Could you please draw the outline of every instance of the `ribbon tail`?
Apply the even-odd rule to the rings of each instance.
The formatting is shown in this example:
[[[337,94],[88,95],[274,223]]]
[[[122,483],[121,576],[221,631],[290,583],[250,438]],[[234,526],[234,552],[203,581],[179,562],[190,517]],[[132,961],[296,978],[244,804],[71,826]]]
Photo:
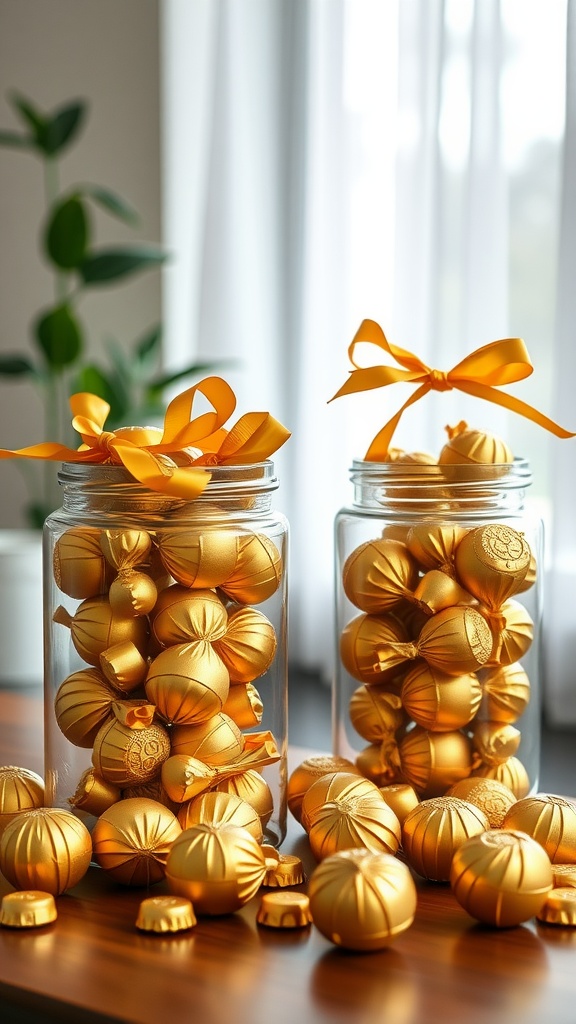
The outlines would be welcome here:
[[[339,397],[382,387],[395,383],[402,382],[413,383],[422,380],[422,372],[414,373],[391,366],[379,365],[365,368],[357,368],[350,372],[349,378],[329,401],[330,402]]]
[[[288,440],[290,433],[281,423],[268,413],[258,413],[254,412],[243,415],[231,429],[217,452],[217,461],[222,464],[245,464],[264,461]]]
[[[567,439],[576,436],[576,432],[570,432],[531,406],[516,397],[494,389],[490,386],[473,382],[459,381],[453,381],[453,386],[458,389],[471,395],[502,406],[529,419],[560,438]]]
[[[38,444],[15,450],[0,449],[0,459],[23,458],[65,462],[102,462],[103,458],[101,453],[81,451],[53,442],[44,442]]]
[[[399,410],[385,425],[373,439],[368,450],[365,455],[365,460],[370,461],[379,462],[386,461],[392,437],[404,411],[420,399],[431,389],[431,385],[427,383],[422,385],[415,391]]]

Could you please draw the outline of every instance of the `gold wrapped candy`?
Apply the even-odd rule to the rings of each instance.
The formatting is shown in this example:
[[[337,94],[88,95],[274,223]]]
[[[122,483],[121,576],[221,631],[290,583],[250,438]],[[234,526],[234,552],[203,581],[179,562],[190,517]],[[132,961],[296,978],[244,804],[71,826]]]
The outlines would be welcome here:
[[[191,725],[207,721],[221,711],[229,691],[229,677],[227,669],[208,641],[198,640],[185,644],[176,644],[164,650],[152,661],[145,682],[145,689],[149,700],[157,707],[158,713],[166,722]]]
[[[503,764],[517,753],[521,739],[521,732],[511,724],[486,721],[475,722],[472,732],[472,740],[473,746],[481,763],[489,765],[496,765]]]
[[[563,797],[550,794],[542,794],[518,800],[508,811],[502,827],[522,831],[529,835],[543,847],[552,863],[569,863],[576,864],[576,804]]]
[[[238,556],[232,571],[220,585],[222,590],[231,600],[240,604],[259,604],[273,595],[279,586],[283,570],[281,555],[273,541],[264,533],[250,533],[238,536]]]
[[[450,871],[450,883],[456,899],[471,916],[482,922],[498,927],[511,927],[528,920],[539,912],[552,888],[552,867],[546,854],[539,844],[523,832],[511,830],[493,830],[473,837],[459,847],[454,855]]]
[[[356,767],[364,776],[378,787],[393,783],[401,778],[401,766],[400,755],[396,738],[384,740],[378,744],[371,744],[361,750],[356,757]]]
[[[356,796],[346,796],[342,794],[315,811],[314,815],[310,818],[309,833],[310,846],[315,857],[318,861],[344,849],[363,848],[376,852],[396,853],[399,849],[401,837],[401,827],[398,819],[376,788],[373,793]]]
[[[409,670],[404,679],[401,692],[402,704],[413,720],[424,728],[433,731],[444,731],[457,730],[467,725],[474,717],[479,709],[482,697],[482,690],[477,676],[473,672],[451,675],[433,667],[424,661],[419,661]]]
[[[98,816],[119,800],[122,794],[120,788],[102,778],[92,769],[87,769],[79,779],[75,793],[70,799],[71,806],[94,816]]]
[[[547,924],[576,927],[576,889],[569,887],[556,887],[549,893],[543,905],[536,915],[539,920]]]
[[[149,556],[152,543],[150,535],[145,530],[131,529],[124,530],[104,530],[100,535],[100,547],[108,563],[118,572],[134,568],[145,563]]]
[[[108,597],[114,614],[123,617],[134,617],[146,615],[153,610],[157,597],[157,587],[153,580],[145,573],[129,569],[120,572],[110,587]]]
[[[429,569],[420,579],[411,597],[426,614],[433,614],[457,604],[472,604],[475,599],[466,591],[460,585],[451,575],[441,569]]]
[[[454,576],[454,555],[458,545],[467,531],[463,528],[451,525],[439,525],[431,523],[420,523],[410,528],[406,541],[407,547],[422,568],[428,570],[438,569],[447,574]]]
[[[224,636],[227,628],[228,618],[225,606],[214,591],[206,589],[192,590],[179,584],[173,584],[162,591],[157,600],[152,617],[152,632],[161,646],[187,643],[193,640],[206,640],[213,642]]]
[[[231,685],[228,696],[222,708],[223,713],[227,715],[242,729],[248,729],[261,723],[264,711],[264,707],[261,696],[252,683]]]
[[[92,763],[97,773],[106,780],[120,787],[147,782],[159,775],[162,764],[170,754],[170,737],[167,731],[161,724],[156,722],[144,729],[133,729],[123,724],[115,717],[104,724],[95,738],[92,756]]]
[[[112,717],[112,705],[118,696],[96,668],[78,670],[66,678],[57,691],[54,704],[56,720],[61,731],[71,743],[77,746],[88,748],[92,747],[96,736],[102,725]]]
[[[456,549],[455,564],[458,577],[463,586],[483,604],[493,611],[499,610],[506,600],[514,595],[524,580],[529,568],[531,559],[531,551],[522,533],[503,523],[491,523],[469,530]]]
[[[528,650],[532,643],[534,632],[534,624],[528,612],[520,602],[510,599],[503,604],[495,618],[493,631],[495,639],[494,648],[490,660],[504,666],[509,665],[519,660]]]
[[[306,894],[294,892],[281,891],[262,895],[256,919],[259,925],[275,928],[300,928],[308,926],[312,921],[309,905],[309,899]]]
[[[217,767],[225,765],[239,756],[244,749],[245,738],[234,721],[221,712],[206,721],[195,725],[174,725],[171,734],[171,744],[172,754],[185,754],[198,759],[211,767]]]
[[[371,743],[381,742],[400,727],[404,719],[402,707],[402,701],[399,696],[392,693],[384,687],[377,684],[373,684],[369,686],[363,685],[357,688],[351,698],[349,706],[349,715],[352,725],[360,735]]]
[[[274,808],[273,796],[270,787],[258,770],[248,769],[242,772],[230,776],[222,780],[214,787],[215,791],[236,796],[253,807],[260,819],[262,829],[268,823]]]
[[[466,466],[489,465],[501,466],[512,463],[514,458],[512,451],[505,441],[492,434],[468,427],[467,423],[461,421],[454,427],[449,426],[445,428],[449,439],[440,452],[438,461],[441,466]]]
[[[264,614],[255,609],[247,607],[232,608],[229,614],[225,633],[214,641],[214,648],[228,670],[232,683],[248,683],[264,674],[273,662],[277,647],[277,639],[273,625]]]
[[[143,798],[132,798],[119,801],[103,812],[97,820],[92,833],[94,856],[96,862],[121,884],[131,886],[146,886],[160,881],[164,878],[166,861],[173,842],[181,833],[182,829],[175,815],[166,807],[155,801]]]
[[[554,887],[576,887],[576,863],[563,864],[559,863],[553,863],[553,871]]]
[[[191,900],[197,914],[204,915],[218,915],[232,913],[250,900],[260,888],[266,873],[265,859],[260,846],[247,830],[228,824],[221,825],[199,824],[182,832],[172,845],[166,865],[166,877],[171,891],[177,895],[185,896]]]
[[[398,744],[402,776],[421,796],[429,798],[442,795],[451,786],[470,775],[472,768],[472,747],[469,738],[461,731],[441,732],[432,733],[416,725]]]
[[[296,855],[286,854],[278,854],[277,859],[274,863],[266,856],[266,873],[263,883],[266,887],[283,888],[302,884],[305,880],[302,862],[300,858]]]
[[[506,786],[495,779],[469,777],[454,784],[447,792],[446,796],[453,796],[471,803],[480,808],[487,817],[490,829],[501,828],[507,812],[516,801],[514,793]]]
[[[528,774],[523,764],[517,757],[513,756],[503,763],[496,765],[488,765],[484,764],[474,768],[470,775],[474,777],[494,779],[502,783],[513,792],[518,800],[526,796],[530,788],[530,782]]]
[[[190,529],[177,532],[160,532],[157,539],[158,547],[163,564],[176,581],[187,587],[204,588],[210,589],[220,585],[230,576],[237,562],[238,550],[238,538],[236,533],[227,529],[196,532]]]
[[[66,531],[56,542],[53,554],[53,571],[56,584],[61,591],[71,597],[78,599],[90,598],[106,593],[109,572],[100,544],[100,532],[94,527],[73,527]]]
[[[383,643],[376,651],[381,670],[387,673],[393,660],[410,659],[423,657],[429,665],[449,674],[458,675],[476,671],[489,660],[493,646],[493,637],[485,618],[475,608],[457,606],[447,608],[431,616],[423,626],[415,643]]]
[[[417,568],[406,546],[396,541],[385,538],[378,538],[364,543],[349,555],[342,569],[342,584],[347,597],[357,608],[368,613],[378,613],[390,610],[404,597],[409,597],[417,582]]]
[[[278,762],[282,757],[270,732],[251,733],[244,739],[239,731],[237,735],[242,741],[241,748],[228,760],[219,765],[210,765],[201,759],[177,750],[178,746],[186,746],[186,727],[182,727],[184,731],[184,738],[178,736],[174,739],[175,728],[172,732],[173,746],[175,752],[162,764],[161,775],[162,781],[170,798],[178,803],[182,803],[193,798],[208,789],[216,788],[218,784],[241,775],[247,775],[250,770],[255,769],[259,772],[264,766]],[[268,803],[259,786],[255,788],[264,803]],[[242,784],[238,783],[238,796]],[[254,792],[254,786],[249,788]]]
[[[486,832],[489,826],[488,818],[477,806],[455,797],[443,796],[423,801],[408,814],[404,820],[402,828],[402,843],[405,856],[409,864],[421,876],[434,881],[448,881],[452,859],[456,851],[467,838]]]
[[[229,824],[244,828],[253,836],[258,843],[262,842],[263,836],[262,823],[256,810],[246,801],[232,793],[212,791],[197,796],[182,806],[178,814],[178,820],[184,830],[199,824],[209,824],[217,826],[224,824]]]
[[[376,853],[361,849],[355,849],[338,853],[328,858],[315,868],[309,882],[309,899],[313,922],[326,938],[344,948],[359,951],[375,951],[386,947],[412,924],[416,912],[417,898],[416,888],[408,867],[396,858],[386,853]]]
[[[106,681],[115,689],[125,693],[130,693],[142,685],[148,670],[148,663],[132,641],[121,641],[104,650],[100,655],[99,660],[100,669]]]
[[[306,759],[294,769],[288,780],[287,787],[287,798],[288,808],[297,821],[301,822],[301,809],[304,796],[309,787],[322,776],[338,772],[346,772],[358,775],[358,769],[348,759],[332,755],[322,755]]]
[[[530,683],[529,678],[522,666],[518,662],[483,669],[480,677],[486,718],[493,721],[513,723],[522,715],[530,700]]]
[[[34,772],[28,769],[15,766],[0,766],[0,839],[6,826],[17,815],[25,811],[30,810],[43,806],[45,797],[44,780]]]
[[[404,628],[397,618],[391,616],[362,614],[349,622],[342,632],[340,639],[340,654],[344,667],[353,677],[361,682],[382,684],[392,678],[398,672],[398,667],[405,659],[404,652],[397,655],[392,651],[387,661],[381,653],[384,649],[389,650],[391,645],[402,645],[408,639]]]
[[[0,925],[15,928],[21,928],[40,927],[57,920],[57,912],[54,897],[51,893],[35,890],[25,890],[6,894],[2,898],[0,913]]]
[[[155,896],[141,901],[137,918],[135,923],[137,928],[147,932],[164,934],[178,932],[192,928],[197,923],[191,901],[183,897],[171,896]]]
[[[80,657],[93,666],[98,666],[100,655],[110,647],[122,641],[131,641],[142,654],[146,649],[148,638],[148,622],[146,617],[120,617],[115,615],[107,598],[103,597],[88,598],[80,604],[73,617],[61,605],[53,615],[54,621],[70,628],[72,641]]]
[[[62,893],[76,885],[87,871],[92,855],[92,844],[89,830],[72,812],[58,808],[47,808],[41,807],[18,814],[5,828],[0,843],[0,870],[11,884],[18,889],[38,889],[56,895]]]
[[[379,791],[374,783],[355,772],[335,771],[321,776],[308,787],[301,802],[300,821],[305,830],[308,832],[316,814],[321,811],[325,804],[341,797],[355,799],[367,795],[372,795]]]
[[[413,788],[406,783],[397,783],[379,787],[380,792],[384,800],[396,815],[402,827],[402,825],[406,817],[420,802],[418,796]]]

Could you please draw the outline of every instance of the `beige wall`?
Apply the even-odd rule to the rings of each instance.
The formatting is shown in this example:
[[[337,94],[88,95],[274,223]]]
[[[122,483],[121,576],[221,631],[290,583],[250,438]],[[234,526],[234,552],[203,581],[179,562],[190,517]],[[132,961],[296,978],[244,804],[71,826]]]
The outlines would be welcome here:
[[[89,117],[81,137],[62,157],[62,186],[85,180],[111,187],[131,202],[140,213],[141,223],[135,231],[102,214],[95,220],[96,240],[102,244],[140,240],[160,241],[158,18],[158,0],[0,0],[0,128],[17,128],[17,123],[5,95],[16,89],[48,111],[77,96],[90,101]],[[52,301],[52,278],[40,259],[38,233],[43,211],[41,163],[27,153],[0,147],[0,352],[31,350],[28,325],[40,308]],[[95,290],[82,304],[79,311],[86,325],[90,348],[96,354],[107,334],[129,343],[160,317],[160,272],[152,272],[115,287]],[[0,377],[0,447],[17,447],[40,440],[43,429],[40,401],[30,384],[10,383]],[[0,527],[17,525],[26,491],[15,463],[0,463]]]

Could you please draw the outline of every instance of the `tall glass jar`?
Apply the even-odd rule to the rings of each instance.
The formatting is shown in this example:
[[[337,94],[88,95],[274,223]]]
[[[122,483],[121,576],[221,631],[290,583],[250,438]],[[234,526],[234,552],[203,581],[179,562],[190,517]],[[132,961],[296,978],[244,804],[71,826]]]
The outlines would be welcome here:
[[[258,813],[265,841],[278,845],[285,835],[286,814],[287,700],[286,628],[288,527],[285,518],[272,509],[272,493],[278,485],[272,461],[250,465],[211,467],[211,479],[203,493],[191,502],[150,491],[117,465],[64,464],[59,476],[64,505],[47,519],[44,534],[45,624],[45,765],[48,804],[72,809],[90,825],[112,804],[127,797],[145,796],[166,804],[185,828],[190,825],[191,802],[209,791],[223,791],[248,802]]]
[[[353,503],[339,512],[335,522],[337,655],[333,697],[333,753],[355,761],[361,772],[381,786],[408,782],[422,799],[442,795],[468,777],[496,778],[520,798],[538,787],[540,735],[540,655],[542,523],[529,515],[523,502],[532,477],[528,463],[518,458],[512,464],[465,466],[354,461],[350,476],[355,490]]]

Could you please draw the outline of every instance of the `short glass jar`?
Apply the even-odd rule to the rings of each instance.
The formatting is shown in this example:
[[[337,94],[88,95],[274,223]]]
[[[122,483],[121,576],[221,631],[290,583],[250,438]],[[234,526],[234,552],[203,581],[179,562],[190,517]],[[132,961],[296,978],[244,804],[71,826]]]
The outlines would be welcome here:
[[[90,827],[103,810],[125,797],[143,796],[164,802],[187,828],[186,807],[198,794],[217,789],[242,797],[258,811],[266,843],[280,844],[286,829],[287,691],[286,629],[288,524],[272,507],[272,494],[278,485],[272,461],[249,465],[210,467],[211,478],[205,490],[191,502],[148,490],[122,467],[111,465],[64,464],[59,475],[64,505],[47,519],[44,531],[45,662],[45,765],[47,804],[73,809]]]
[[[469,776],[498,779],[519,798],[537,789],[540,753],[540,644],[543,526],[524,507],[525,494],[532,478],[528,462],[518,459],[507,465],[438,465],[401,462],[379,463],[355,460],[351,472],[355,500],[337,514],[335,525],[337,655],[333,695],[333,753],[355,761],[361,772],[380,786],[409,782],[422,799],[442,795]]]

